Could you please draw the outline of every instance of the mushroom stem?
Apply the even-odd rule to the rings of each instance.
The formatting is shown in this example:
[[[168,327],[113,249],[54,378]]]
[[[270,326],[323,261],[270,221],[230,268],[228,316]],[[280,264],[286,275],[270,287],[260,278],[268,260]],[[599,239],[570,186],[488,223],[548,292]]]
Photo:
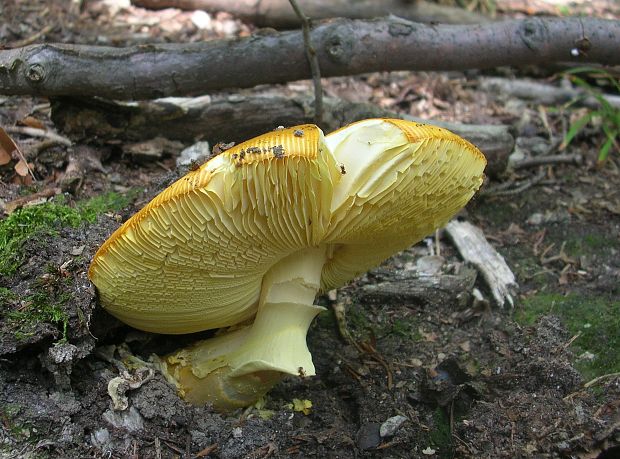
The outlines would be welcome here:
[[[272,267],[264,279],[257,313],[253,324],[197,343],[162,359],[160,365],[165,376],[175,385],[185,400],[196,405],[211,403],[216,409],[224,411],[252,404],[267,392],[287,374],[306,376],[315,375],[315,369],[306,342],[307,331],[314,317],[325,308],[312,304],[320,285],[321,270],[326,258],[325,246],[303,250],[285,258]]]

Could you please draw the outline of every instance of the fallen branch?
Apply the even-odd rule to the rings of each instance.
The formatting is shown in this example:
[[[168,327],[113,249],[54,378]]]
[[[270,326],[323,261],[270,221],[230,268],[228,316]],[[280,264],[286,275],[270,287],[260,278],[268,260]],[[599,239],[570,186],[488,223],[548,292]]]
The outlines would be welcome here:
[[[323,19],[341,17],[356,19],[370,19],[389,15],[393,15],[414,21],[431,23],[474,24],[483,22],[488,19],[478,14],[470,12],[462,8],[451,7],[421,0],[412,1],[394,0],[299,0],[300,7],[307,15],[315,19]],[[134,5],[153,9],[176,8],[187,10],[204,10],[212,13],[224,11],[260,27],[289,28],[299,27],[300,23],[299,17],[294,13],[287,0],[131,0]]]
[[[546,176],[546,172],[543,168],[536,176],[517,182],[513,180],[505,181],[497,185],[484,188],[478,192],[478,196],[481,198],[487,198],[503,196],[511,196],[519,194],[538,184],[542,183]]]
[[[581,88],[565,87],[559,87],[549,84],[526,80],[514,80],[502,78],[483,78],[480,83],[480,88],[486,92],[493,93],[529,101],[535,101],[537,104],[549,106],[561,105],[573,101],[577,101],[577,105],[595,109],[600,107],[600,103],[596,98],[589,95]],[[620,108],[620,96],[607,94],[601,96],[613,107]]]
[[[120,139],[126,142],[144,141],[165,134],[167,138],[192,143],[199,139],[209,140],[213,144],[221,141],[230,142],[239,142],[273,129],[279,125],[289,126],[314,122],[313,99],[307,96],[295,96],[285,97],[278,95],[240,96],[235,95],[217,99],[206,96],[198,98],[172,98],[128,104],[116,102],[88,99],[60,98],[52,101],[52,120],[59,129],[76,140],[93,139]],[[508,126],[498,125],[470,125],[418,119],[386,110],[370,104],[349,102],[328,97],[324,99],[323,128],[329,132],[351,122],[367,118],[387,117],[402,118],[439,125],[464,137],[479,147],[486,155],[488,162],[486,174],[494,177],[504,172],[515,143]]]
[[[543,165],[556,164],[581,164],[583,157],[579,154],[568,154],[564,155],[559,155],[539,156],[525,159],[514,163],[512,166],[515,170]]]
[[[415,269],[411,270],[403,270],[396,273],[378,268],[372,272],[376,275],[380,275],[382,279],[362,286],[356,296],[359,301],[365,303],[374,303],[383,305],[391,303],[411,303],[421,305],[429,305],[444,304],[457,301],[457,297],[464,292],[470,292],[476,280],[477,274],[475,269],[464,267],[456,274],[446,274],[440,270],[430,273],[420,272]]]
[[[495,302],[498,306],[503,307],[507,302],[511,307],[515,304],[513,297],[518,286],[514,275],[501,255],[489,244],[481,230],[470,223],[453,220],[446,225],[446,231],[464,260],[475,266],[484,278]]]
[[[47,44],[0,51],[0,94],[13,95],[27,94],[51,96],[69,95],[96,96],[114,99],[146,99],[177,95],[186,95],[219,89],[270,84],[309,78],[311,74],[300,30],[285,33],[261,34],[245,38],[186,44],[153,44],[122,48],[56,44]],[[414,23],[395,17],[375,21],[337,20],[321,23],[311,31],[311,38],[324,77],[350,75],[378,71],[407,70],[457,70],[531,64],[546,65],[571,59],[580,63],[620,64],[620,21],[585,18],[533,18],[476,25],[442,25]]]

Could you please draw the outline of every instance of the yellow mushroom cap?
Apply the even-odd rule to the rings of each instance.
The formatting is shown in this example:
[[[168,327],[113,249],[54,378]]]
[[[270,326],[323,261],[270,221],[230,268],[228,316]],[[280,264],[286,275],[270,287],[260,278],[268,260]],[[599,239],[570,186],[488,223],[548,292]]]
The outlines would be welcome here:
[[[346,174],[335,188],[329,229],[324,241],[334,246],[332,256],[323,269],[321,285],[323,290],[335,288],[376,266],[393,254],[408,247],[446,224],[453,215],[467,203],[482,184],[486,158],[474,145],[445,129],[434,126],[394,119],[369,119],[352,124],[327,136],[327,144],[338,162],[346,165]]]
[[[325,137],[317,126],[306,125],[270,132],[227,150],[174,183],[118,229],[98,251],[89,270],[89,277],[97,287],[102,305],[111,313],[130,325],[143,330],[166,333],[185,333],[233,325],[254,317],[259,300],[263,275],[281,260],[309,247],[327,246],[328,260],[322,269],[321,288],[327,289],[339,286],[440,227],[471,198],[480,185],[486,160],[474,146],[444,129],[400,120],[373,119],[355,123]]]
[[[162,333],[187,333],[237,324],[254,316],[259,298],[263,275],[279,260],[301,249],[319,244],[326,230],[334,185],[341,177],[334,159],[325,146],[323,132],[312,124],[267,133],[225,151],[175,182],[119,228],[103,245],[96,254],[89,270],[89,277],[97,288],[101,303],[107,311],[135,328]]]

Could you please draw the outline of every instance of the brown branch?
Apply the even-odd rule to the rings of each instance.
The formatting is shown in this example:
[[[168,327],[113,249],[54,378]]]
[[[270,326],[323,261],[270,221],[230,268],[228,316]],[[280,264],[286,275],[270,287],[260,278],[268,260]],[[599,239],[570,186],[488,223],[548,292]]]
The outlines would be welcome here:
[[[306,78],[311,73],[304,51],[302,32],[296,31],[261,35],[237,39],[179,45],[171,44],[143,45],[123,49],[108,47],[50,44],[0,51],[0,94],[71,95],[99,96],[114,99],[140,99],[189,94],[233,87],[250,87],[260,84],[274,84]],[[359,74],[376,71],[411,70],[450,70],[531,64],[547,65],[555,62],[568,60],[577,52],[576,61],[611,65],[620,64],[620,22],[590,18],[532,18],[471,26],[453,25],[425,25],[392,17],[375,21],[337,20],[321,23],[312,30],[311,36],[324,77]]]
[[[525,159],[514,163],[513,166],[515,170],[543,165],[556,164],[579,164],[584,160],[581,154],[573,154],[571,155],[551,155],[539,156]]]
[[[478,24],[487,20],[484,16],[456,7],[451,7],[421,0],[410,1],[398,0],[299,0],[300,7],[308,16],[317,19],[344,17],[352,19],[371,19],[384,16],[392,15],[418,22],[431,22],[461,24]],[[203,10],[213,13],[224,11],[260,27],[287,28],[299,27],[301,20],[290,6],[288,0],[131,0],[134,5],[155,9],[176,8],[187,10]]]

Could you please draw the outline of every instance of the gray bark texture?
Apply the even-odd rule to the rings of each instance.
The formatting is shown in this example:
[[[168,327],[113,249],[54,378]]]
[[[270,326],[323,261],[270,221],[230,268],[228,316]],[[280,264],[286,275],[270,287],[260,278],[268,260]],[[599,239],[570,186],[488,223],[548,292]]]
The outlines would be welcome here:
[[[440,272],[429,275],[420,275],[414,271],[405,270],[395,273],[385,272],[386,276],[381,276],[382,272],[381,267],[372,272],[379,277],[375,282],[363,285],[357,295],[357,300],[370,303],[381,304],[408,303],[418,305],[433,305],[451,302],[457,303],[459,295],[468,294],[474,286],[477,276],[476,270],[468,267],[462,267],[458,273],[453,275]]]
[[[301,30],[281,33],[258,34],[250,37],[201,43],[143,45],[126,48],[47,44],[0,51],[0,94],[57,96],[64,95],[98,96],[113,99],[149,99],[175,95],[190,95],[218,89],[250,87],[310,78],[311,74],[303,43]],[[546,65],[555,62],[571,60],[579,63],[620,64],[620,21],[585,18],[532,18],[475,25],[427,25],[391,17],[372,21],[340,19],[321,23],[313,29],[311,36],[324,77],[350,75],[378,71],[411,70],[457,70],[531,64]]]
[[[461,8],[445,6],[420,0],[297,0],[305,15],[314,20],[340,17],[354,19],[369,19],[391,15],[418,22],[433,22],[459,24],[472,24],[485,22],[485,17]],[[176,8],[187,10],[204,10],[211,13],[225,11],[243,20],[260,27],[270,27],[282,29],[299,27],[300,22],[288,0],[131,0],[134,5],[153,9]]]

